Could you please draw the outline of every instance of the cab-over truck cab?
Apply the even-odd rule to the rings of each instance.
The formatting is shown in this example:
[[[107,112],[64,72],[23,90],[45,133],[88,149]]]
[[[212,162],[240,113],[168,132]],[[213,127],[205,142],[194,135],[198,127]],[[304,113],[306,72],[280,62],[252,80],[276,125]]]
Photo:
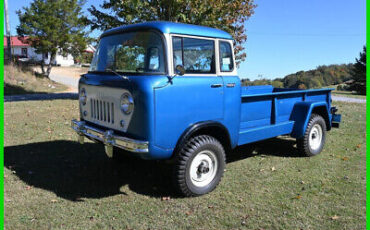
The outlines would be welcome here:
[[[98,48],[94,56],[89,72],[81,76],[79,87],[80,121],[72,120],[72,128],[79,134],[79,141],[83,143],[85,137],[104,144],[106,153],[110,157],[120,154],[119,150],[144,159],[172,159],[174,163],[174,179],[176,188],[184,195],[189,196],[201,195],[211,191],[217,186],[223,174],[225,165],[225,152],[231,150],[237,146],[265,139],[287,134],[297,138],[298,146],[303,154],[310,156],[320,153],[324,144],[326,132],[340,123],[340,115],[335,115],[336,109],[331,106],[331,89],[304,90],[286,89],[278,89],[271,86],[242,87],[236,70],[232,37],[226,32],[213,28],[169,22],[149,22],[135,25],[119,27],[105,32],[101,35]]]

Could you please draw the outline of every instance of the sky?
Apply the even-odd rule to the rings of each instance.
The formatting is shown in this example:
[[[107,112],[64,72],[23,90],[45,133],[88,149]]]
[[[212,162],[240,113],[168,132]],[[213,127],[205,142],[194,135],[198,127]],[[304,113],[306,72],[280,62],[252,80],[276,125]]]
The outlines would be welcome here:
[[[248,78],[252,80],[260,78],[267,78],[272,79],[300,71],[313,69],[320,65],[353,63],[366,43],[366,0],[294,0],[254,0],[257,5],[255,12],[245,24],[248,39],[244,45],[247,56],[246,60],[239,66],[238,73],[241,78]],[[10,24],[12,36],[16,34],[16,27],[19,23],[18,16],[14,12],[30,4],[31,0],[8,0]],[[104,0],[87,0],[84,10],[92,5],[98,6]],[[92,34],[95,38],[101,32],[97,31]]]

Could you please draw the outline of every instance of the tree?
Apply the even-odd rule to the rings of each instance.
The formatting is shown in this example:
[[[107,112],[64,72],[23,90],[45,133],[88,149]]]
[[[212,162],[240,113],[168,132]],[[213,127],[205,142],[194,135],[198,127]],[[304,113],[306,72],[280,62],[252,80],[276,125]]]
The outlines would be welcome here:
[[[29,7],[24,7],[22,11],[17,11],[20,22],[20,24],[17,28],[17,32],[19,36],[23,37],[23,40],[35,48],[36,52],[40,54],[50,54],[50,61],[45,72],[43,60],[41,65],[42,73],[49,76],[51,69],[57,53],[65,54],[76,54],[77,52],[81,52],[86,48],[87,34],[85,30],[87,23],[86,17],[82,16],[82,7],[84,3],[84,0],[34,0]],[[26,35],[28,39],[24,39]]]
[[[283,82],[279,80],[276,80],[276,79],[272,81],[271,84],[273,87],[278,88],[283,88],[284,86]]]
[[[354,80],[354,82],[351,87],[351,88],[355,90],[359,93],[365,95],[366,95],[366,46],[363,47],[363,52],[360,52],[360,57],[358,60],[356,57],[356,62],[353,67],[351,74]]]
[[[234,44],[237,66],[240,62],[245,60],[246,54],[242,45],[247,39],[244,23],[254,12],[255,5],[252,0],[233,0],[229,1],[223,0],[210,0],[206,1],[202,0],[156,0],[158,1],[146,0],[139,1],[135,0],[105,0],[100,7],[105,11],[110,11],[107,13],[99,10],[94,6],[88,9],[92,16],[90,22],[93,29],[107,30],[113,27],[148,21],[156,21],[160,20],[187,23],[218,28],[229,32],[235,40]]]

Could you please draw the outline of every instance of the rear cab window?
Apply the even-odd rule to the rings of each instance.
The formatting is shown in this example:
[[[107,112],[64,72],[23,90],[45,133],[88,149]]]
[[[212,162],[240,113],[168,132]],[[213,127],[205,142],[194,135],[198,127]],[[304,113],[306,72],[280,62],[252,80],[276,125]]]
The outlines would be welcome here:
[[[220,65],[220,71],[223,72],[229,72],[233,71],[234,67],[232,51],[231,44],[228,42],[223,41],[219,41],[219,47]]]

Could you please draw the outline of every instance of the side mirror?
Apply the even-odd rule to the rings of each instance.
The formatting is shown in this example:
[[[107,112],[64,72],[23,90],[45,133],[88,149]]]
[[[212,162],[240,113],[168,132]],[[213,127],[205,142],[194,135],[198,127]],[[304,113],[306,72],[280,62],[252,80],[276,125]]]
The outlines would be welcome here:
[[[181,76],[185,74],[185,70],[183,66],[181,65],[177,65],[175,69],[176,74]]]

